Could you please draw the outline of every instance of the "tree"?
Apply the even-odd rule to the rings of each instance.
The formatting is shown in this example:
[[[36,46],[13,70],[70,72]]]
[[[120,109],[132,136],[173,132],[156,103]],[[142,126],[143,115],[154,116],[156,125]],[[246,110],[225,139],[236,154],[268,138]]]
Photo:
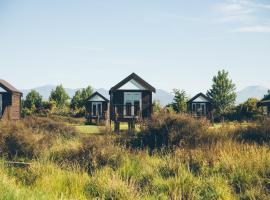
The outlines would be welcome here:
[[[27,94],[26,98],[23,103],[24,108],[26,108],[33,112],[35,112],[35,111],[40,109],[42,106],[42,97],[37,91],[33,90],[32,90]]]
[[[81,100],[82,94],[80,90],[79,90],[77,91],[76,91],[74,96],[72,97],[70,105],[70,108],[74,110],[74,111],[79,109],[81,105]]]
[[[212,99],[212,103],[215,117],[223,117],[226,113],[230,111],[230,109],[234,106],[236,98],[236,91],[235,93],[236,88],[231,79],[229,79],[229,73],[224,70],[220,71],[219,70],[217,76],[213,76],[213,81],[212,88],[207,92],[207,96]]]
[[[187,104],[188,98],[185,91],[183,90],[175,89],[173,90],[174,96],[174,97],[173,101],[172,106],[175,112],[176,111],[177,113],[182,112],[186,112],[187,110]]]
[[[270,90],[268,90],[266,95],[264,95],[264,98],[270,98]]]
[[[88,86],[88,87],[81,90],[76,91],[75,95],[73,96],[71,101],[70,108],[74,110],[75,112],[79,112],[83,113],[85,109],[85,104],[87,99],[91,96],[93,92],[93,88],[90,86]]]
[[[58,85],[55,90],[52,90],[52,91],[49,98],[50,101],[55,101],[56,105],[58,109],[64,108],[67,103],[67,101],[69,98],[69,97],[64,88],[62,85]]]
[[[159,100],[154,100],[153,103],[153,112],[156,113],[157,111],[157,113],[161,111],[162,109],[162,108],[161,104]]]
[[[238,105],[236,108],[237,118],[243,120],[241,119],[246,119],[250,120],[251,119],[255,119],[261,115],[262,113],[262,109],[257,107],[257,102],[258,104],[259,100],[255,98],[250,98],[245,102],[243,103]]]

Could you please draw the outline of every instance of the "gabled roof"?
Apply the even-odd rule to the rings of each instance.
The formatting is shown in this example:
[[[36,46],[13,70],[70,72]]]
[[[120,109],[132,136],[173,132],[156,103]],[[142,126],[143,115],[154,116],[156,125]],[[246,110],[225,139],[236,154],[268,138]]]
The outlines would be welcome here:
[[[93,93],[90,97],[87,98],[87,102],[88,101],[92,98],[97,95],[101,97],[103,99],[105,100],[103,101],[109,102],[109,100],[98,92]]]
[[[132,80],[134,80],[140,84],[148,90],[155,93],[156,91],[156,89],[140,77],[137,74],[133,73],[127,77],[123,80],[111,88],[109,92],[110,93],[118,89],[124,85],[125,84]]]
[[[0,87],[1,87],[5,90],[12,93],[17,93],[22,94],[22,92],[21,92],[14,87],[9,83],[6,81],[2,79],[0,79]]]
[[[207,100],[207,101],[211,102],[212,101],[209,97],[202,93],[200,93],[196,95],[187,102],[188,103],[192,102],[193,101],[199,97],[201,96]]]

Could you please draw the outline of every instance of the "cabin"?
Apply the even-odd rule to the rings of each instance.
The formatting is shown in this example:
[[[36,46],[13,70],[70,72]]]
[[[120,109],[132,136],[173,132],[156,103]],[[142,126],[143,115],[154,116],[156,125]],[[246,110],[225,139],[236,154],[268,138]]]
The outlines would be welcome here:
[[[128,122],[129,130],[135,129],[135,124],[138,120],[145,119],[151,117],[152,111],[152,93],[156,93],[156,89],[136,74],[134,72],[123,80],[111,88],[109,92],[110,96],[110,120],[114,121],[115,131],[119,131],[120,122]]]
[[[19,120],[21,117],[21,101],[22,93],[6,81],[1,79],[0,80],[0,120]]]
[[[194,116],[197,117],[204,117],[211,118],[212,116],[212,106],[211,99],[204,94],[202,93],[200,93],[196,95],[187,102],[188,111]]]
[[[258,101],[258,107],[262,107],[263,111],[263,114],[267,116],[270,116],[270,95],[266,95],[259,103]]]
[[[109,100],[98,92],[94,92],[86,101],[86,106],[85,104],[86,110],[86,118],[88,123],[92,124],[94,119],[97,125],[98,124],[99,124],[101,120],[105,120],[104,121],[108,119],[109,115],[108,108],[109,110]]]

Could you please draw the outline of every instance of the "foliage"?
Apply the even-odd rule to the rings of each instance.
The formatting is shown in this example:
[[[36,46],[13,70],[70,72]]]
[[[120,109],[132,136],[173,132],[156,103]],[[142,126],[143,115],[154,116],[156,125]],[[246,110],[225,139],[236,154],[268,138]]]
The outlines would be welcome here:
[[[159,100],[154,100],[153,103],[153,112],[156,113],[161,111],[162,109],[162,108],[161,104]]]
[[[54,101],[56,103],[56,107],[59,109],[63,109],[67,104],[67,99],[68,101],[69,97],[64,88],[62,85],[58,85],[55,89],[56,90],[52,90],[49,98],[50,101]]]
[[[266,95],[264,95],[264,98],[268,98],[266,99],[270,98],[270,90],[268,90]]]
[[[35,112],[37,110],[41,109],[42,105],[42,97],[37,91],[33,90],[31,90],[27,95],[23,105],[24,107],[29,109]]]
[[[174,96],[174,97],[173,101],[172,106],[175,112],[179,113],[182,112],[186,112],[187,110],[187,104],[188,98],[185,91],[183,90],[175,89],[173,90]]]
[[[207,92],[207,96],[211,98],[214,110],[215,117],[218,118],[222,117],[231,110],[234,105],[236,98],[236,91],[235,93],[236,88],[231,79],[229,79],[229,73],[224,70],[220,71],[219,70],[217,76],[213,76],[213,81],[212,88]]]
[[[196,146],[198,141],[201,137],[208,129],[210,125],[208,121],[204,119],[196,119],[186,114],[178,114],[162,112],[154,115],[151,120],[147,121],[146,120],[145,129],[140,132],[130,144],[134,147],[147,147],[151,149],[155,149],[155,148],[159,149],[162,147],[170,147],[186,145]]]
[[[90,86],[86,87],[88,88],[84,88],[81,90],[76,91],[76,92],[72,99],[71,100],[70,108],[77,113],[83,113],[85,112],[85,108],[86,100],[91,96],[93,92],[93,88]]]
[[[243,103],[238,105],[236,108],[236,113],[237,117],[235,117],[239,120],[253,120],[259,118],[261,115],[262,117],[262,110],[260,107],[259,109],[257,105],[259,101],[259,100],[255,98],[250,98],[245,102]]]
[[[0,199],[51,199],[177,199],[192,199],[196,200],[207,199],[222,199],[226,200],[247,199],[270,199],[270,181],[269,176],[270,172],[269,131],[269,119],[262,120],[248,126],[241,126],[237,122],[226,125],[210,127],[207,121],[194,119],[182,114],[176,114],[160,113],[155,115],[151,121],[146,123],[144,133],[156,130],[156,135],[167,135],[167,133],[175,144],[184,142],[184,145],[177,145],[172,149],[168,150],[161,146],[156,145],[159,151],[152,151],[150,155],[148,150],[134,149],[116,145],[116,140],[121,136],[113,135],[91,135],[76,133],[74,129],[65,125],[65,121],[72,121],[62,117],[54,116],[50,119],[37,117],[29,118],[14,123],[0,122],[0,136],[1,158],[3,154],[7,155],[0,160]],[[24,160],[30,163],[29,167],[23,168],[7,165],[4,159]],[[15,145],[11,148],[6,148],[6,137],[12,137]],[[182,139],[178,141],[178,134]],[[196,145],[191,142],[196,140]]]

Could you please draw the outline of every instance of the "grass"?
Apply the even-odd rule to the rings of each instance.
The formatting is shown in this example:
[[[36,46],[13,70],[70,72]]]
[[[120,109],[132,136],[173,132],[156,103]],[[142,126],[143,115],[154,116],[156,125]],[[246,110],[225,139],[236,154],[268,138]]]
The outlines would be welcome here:
[[[172,132],[168,135],[176,140],[179,133],[186,134],[184,140],[195,139],[188,137],[190,131],[199,135],[192,135],[199,138],[196,146],[180,145],[172,149],[161,148],[149,153],[149,149],[134,149],[119,145],[114,141],[119,137],[115,135],[104,135],[99,127],[77,124],[69,128],[63,127],[63,124],[54,120],[44,119],[28,119],[24,121],[13,123],[0,123],[0,171],[0,200],[19,199],[98,199],[141,199],[145,200],[166,199],[200,200],[205,199],[217,200],[260,199],[265,200],[270,199],[270,148],[267,142],[268,137],[264,136],[264,142],[258,143],[254,140],[248,141],[236,139],[233,136],[238,126],[233,127],[229,124],[226,131],[226,126],[216,127],[203,135],[197,129],[204,131],[201,122],[193,121],[189,119],[183,123],[186,117],[174,116],[168,118],[173,121],[173,128],[163,129],[163,118],[158,116],[156,124],[152,124],[150,131],[154,131],[158,134],[167,133],[161,131],[168,130]],[[3,163],[8,159],[15,160],[25,160],[30,163],[30,167],[26,168],[8,166]],[[262,133],[267,134],[270,130],[265,126]],[[259,132],[257,128],[250,130]],[[166,117],[167,124],[171,124]]]
[[[100,129],[101,128],[95,125],[73,125],[76,129],[78,131],[81,133],[86,134],[99,134],[101,133]]]

